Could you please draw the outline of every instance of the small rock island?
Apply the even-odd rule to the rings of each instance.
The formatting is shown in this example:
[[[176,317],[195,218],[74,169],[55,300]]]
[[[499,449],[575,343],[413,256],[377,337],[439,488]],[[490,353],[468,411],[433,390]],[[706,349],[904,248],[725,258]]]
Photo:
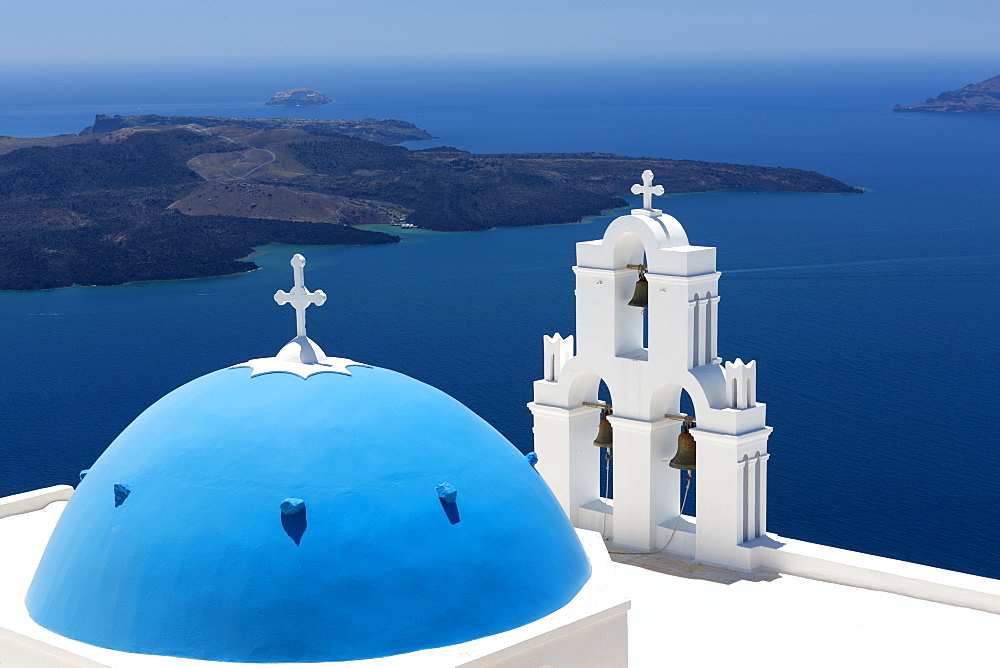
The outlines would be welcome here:
[[[296,88],[278,92],[269,100],[264,104],[268,106],[284,106],[288,107],[311,106],[316,106],[328,104],[335,102],[330,98],[321,92],[308,88]]]
[[[929,98],[924,102],[916,105],[908,106],[896,105],[892,110],[898,112],[928,112],[951,113],[1000,113],[1000,74],[980,83],[970,84],[960,89],[943,92],[936,98]]]

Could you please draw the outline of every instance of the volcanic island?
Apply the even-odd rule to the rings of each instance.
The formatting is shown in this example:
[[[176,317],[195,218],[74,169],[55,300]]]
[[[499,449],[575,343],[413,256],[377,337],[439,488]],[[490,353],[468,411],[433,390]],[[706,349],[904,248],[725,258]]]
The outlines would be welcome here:
[[[21,290],[216,276],[251,271],[258,267],[246,257],[265,244],[366,245],[400,242],[392,231],[401,227],[456,231],[566,223],[628,205],[619,195],[628,192],[644,169],[652,169],[667,193],[743,190],[857,194],[861,190],[816,172],[798,169],[623,156],[606,153],[546,153],[478,154],[445,145],[415,150],[397,144],[434,138],[411,123],[392,119],[333,120],[101,115],[80,134],[34,138],[0,137],[0,258],[0,288]],[[381,231],[361,226],[382,225]]]

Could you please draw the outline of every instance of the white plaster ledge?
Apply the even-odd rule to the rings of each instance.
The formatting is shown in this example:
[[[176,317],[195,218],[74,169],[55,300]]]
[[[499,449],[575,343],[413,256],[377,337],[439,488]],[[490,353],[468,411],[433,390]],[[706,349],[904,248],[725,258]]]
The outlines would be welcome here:
[[[614,511],[614,500],[602,497],[590,501],[580,506],[581,509],[599,513],[613,515]]]
[[[567,420],[582,418],[588,418],[597,413],[600,409],[584,406],[564,407],[533,402],[530,402],[526,405],[533,415],[542,415],[548,417]],[[547,381],[537,381],[535,382],[543,382],[554,386],[558,384]]]
[[[43,509],[51,503],[58,501],[67,501],[75,491],[73,487],[68,485],[58,485],[50,487],[0,498],[0,518],[8,517]]]
[[[752,551],[752,562],[757,568],[811,579],[897,594],[925,600],[1000,614],[1000,580],[996,580],[812,543],[784,538],[771,534],[743,543],[740,547]]]
[[[656,530],[656,546],[663,546],[662,551],[665,554],[677,555],[692,559],[695,557],[696,547],[696,517],[681,515],[679,522],[677,517],[667,520],[657,525]]]
[[[73,653],[0,627],[0,666],[10,666],[20,668],[111,668],[105,664],[96,662]]]

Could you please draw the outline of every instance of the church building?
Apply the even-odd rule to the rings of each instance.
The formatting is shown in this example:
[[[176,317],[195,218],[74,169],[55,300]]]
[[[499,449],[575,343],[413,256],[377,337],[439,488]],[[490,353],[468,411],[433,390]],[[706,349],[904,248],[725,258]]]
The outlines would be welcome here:
[[[0,667],[173,668],[267,664],[372,667],[622,668],[626,666],[819,665],[917,665],[932,656],[963,665],[989,665],[997,660],[993,639],[1000,628],[1000,582],[785,538],[767,530],[767,502],[769,453],[765,397],[782,401],[755,362],[717,356],[718,327],[726,326],[714,247],[692,245],[680,222],[652,205],[662,190],[648,169],[633,190],[644,205],[612,221],[601,239],[576,244],[576,332],[544,336],[533,400],[534,451],[525,455],[455,398],[400,372],[330,355],[306,334],[307,313],[328,298],[306,287],[305,257],[292,257],[293,288],[273,296],[296,313],[295,337],[277,353],[211,372],[167,394],[134,420],[80,478],[77,487],[61,485],[0,499]]]

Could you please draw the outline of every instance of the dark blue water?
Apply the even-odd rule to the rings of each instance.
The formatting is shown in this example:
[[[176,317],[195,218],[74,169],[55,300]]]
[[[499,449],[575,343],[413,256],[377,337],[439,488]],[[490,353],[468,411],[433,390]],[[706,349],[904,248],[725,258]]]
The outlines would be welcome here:
[[[0,70],[0,133],[25,136],[79,131],[97,113],[280,115],[285,111],[258,106],[276,90],[304,84],[325,91],[342,103],[293,113],[324,118],[395,117],[415,122],[451,145],[474,151],[594,151],[800,167],[819,171],[870,190],[862,196],[729,192],[663,198],[659,206],[681,219],[693,243],[718,246],[721,282],[720,355],[759,360],[759,397],[768,403],[770,438],[769,528],[778,534],[983,575],[1000,577],[998,392],[1000,303],[1000,117],[891,114],[887,109],[996,74],[997,59],[969,57],[931,63],[908,58],[798,61],[701,58],[659,63],[362,65],[280,69],[126,71]],[[0,294],[0,449],[0,495],[73,480],[139,412],[174,387],[214,369],[275,352],[293,335],[292,311],[276,307],[270,295],[291,285],[288,256],[300,250],[308,257],[307,283],[330,294],[328,304],[309,313],[309,333],[327,352],[402,371],[457,396],[524,450],[530,449],[531,381],[541,376],[541,335],[572,332],[574,242],[600,237],[610,216],[571,225],[470,233],[407,233],[404,244],[373,248],[265,248],[257,259],[261,272],[219,279]]]

